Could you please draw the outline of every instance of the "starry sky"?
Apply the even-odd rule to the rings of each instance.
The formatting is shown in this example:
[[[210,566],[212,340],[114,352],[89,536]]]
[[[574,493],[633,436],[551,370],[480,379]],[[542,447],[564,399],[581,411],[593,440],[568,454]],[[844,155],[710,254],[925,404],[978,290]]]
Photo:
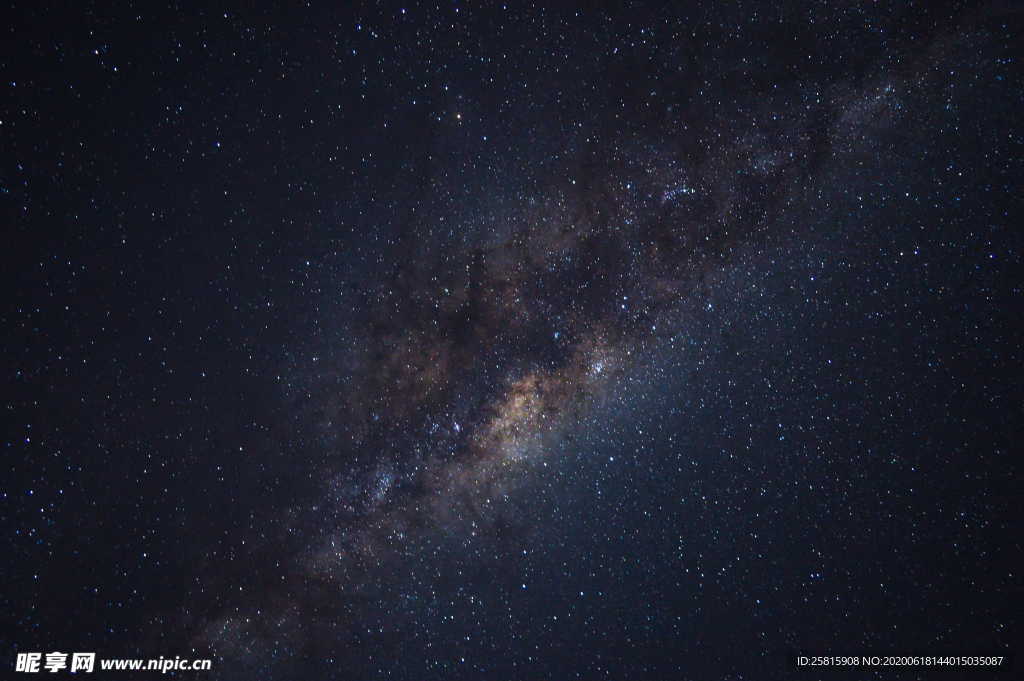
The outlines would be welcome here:
[[[795,654],[1015,654],[1021,625],[1022,257],[1021,10],[1012,3],[741,2],[661,3],[367,3],[228,6],[181,3],[11,3],[0,47],[0,212],[3,222],[3,450],[0,478],[0,665],[24,651],[95,651],[102,657],[213,657],[213,669],[179,679],[767,679],[815,676],[795,668]],[[834,670],[826,678],[988,678],[972,670]]]

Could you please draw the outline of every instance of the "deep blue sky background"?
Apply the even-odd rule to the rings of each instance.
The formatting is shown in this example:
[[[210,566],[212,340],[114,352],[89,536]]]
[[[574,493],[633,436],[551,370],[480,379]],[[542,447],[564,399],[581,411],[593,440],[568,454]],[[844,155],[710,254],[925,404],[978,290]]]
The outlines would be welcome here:
[[[1020,636],[1021,246],[1020,13],[1007,5],[802,3],[584,6],[361,4],[345,9],[16,3],[6,8],[0,59],[0,208],[6,237],[3,258],[3,460],[0,477],[0,665],[24,651],[95,651],[101,656],[215,656],[212,678],[794,678],[793,654],[1015,654]],[[855,678],[984,678],[988,670],[859,670]],[[530,379],[538,386],[522,408],[508,394]]]

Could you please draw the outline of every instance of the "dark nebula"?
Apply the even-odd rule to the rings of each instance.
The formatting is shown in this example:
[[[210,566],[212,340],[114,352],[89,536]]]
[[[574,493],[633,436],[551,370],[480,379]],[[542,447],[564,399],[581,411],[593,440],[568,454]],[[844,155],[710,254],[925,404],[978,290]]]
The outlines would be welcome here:
[[[881,6],[846,3],[652,3],[612,7],[360,4],[355,9],[229,10],[21,6],[4,50],[2,203],[10,237],[4,311],[8,458],[3,484],[5,653],[93,649],[102,657],[213,657],[212,672],[179,672],[179,678],[278,679],[807,678],[795,655],[1006,655],[1012,661],[1020,636],[1019,458],[1021,430],[1021,13],[1010,4]],[[982,678],[957,668],[894,670],[898,678]],[[893,678],[894,669],[832,669],[829,678]]]

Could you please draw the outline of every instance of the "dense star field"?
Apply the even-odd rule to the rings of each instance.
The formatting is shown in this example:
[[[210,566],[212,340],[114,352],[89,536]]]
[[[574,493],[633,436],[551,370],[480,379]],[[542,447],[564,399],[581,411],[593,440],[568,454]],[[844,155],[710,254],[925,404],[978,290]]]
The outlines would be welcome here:
[[[5,9],[0,52],[0,207],[3,217],[3,462],[0,468],[0,666],[13,671],[17,652],[94,651],[100,657],[213,658],[213,670],[176,673],[194,679],[561,679],[1008,678],[1020,671],[1022,564],[1020,521],[1024,389],[1022,385],[1022,11],[1012,3],[705,2],[587,5],[453,2],[220,8],[178,5],[17,2]],[[796,655],[1006,655],[1012,668],[797,669]]]

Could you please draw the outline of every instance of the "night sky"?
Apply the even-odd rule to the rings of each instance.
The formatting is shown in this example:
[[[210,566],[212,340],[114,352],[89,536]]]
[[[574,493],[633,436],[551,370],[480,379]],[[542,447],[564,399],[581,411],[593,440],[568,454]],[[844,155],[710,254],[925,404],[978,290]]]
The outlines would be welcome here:
[[[2,218],[2,462],[0,466],[0,666],[13,674],[16,652],[95,651],[101,657],[213,657],[213,671],[176,674],[189,679],[565,679],[1010,678],[986,669],[796,669],[796,654],[1015,654],[1023,638],[1021,509],[1024,107],[1020,65],[1024,15],[1016,5],[846,2],[660,2],[614,5],[464,3],[202,8],[202,4],[13,2],[0,25],[0,214]]]

